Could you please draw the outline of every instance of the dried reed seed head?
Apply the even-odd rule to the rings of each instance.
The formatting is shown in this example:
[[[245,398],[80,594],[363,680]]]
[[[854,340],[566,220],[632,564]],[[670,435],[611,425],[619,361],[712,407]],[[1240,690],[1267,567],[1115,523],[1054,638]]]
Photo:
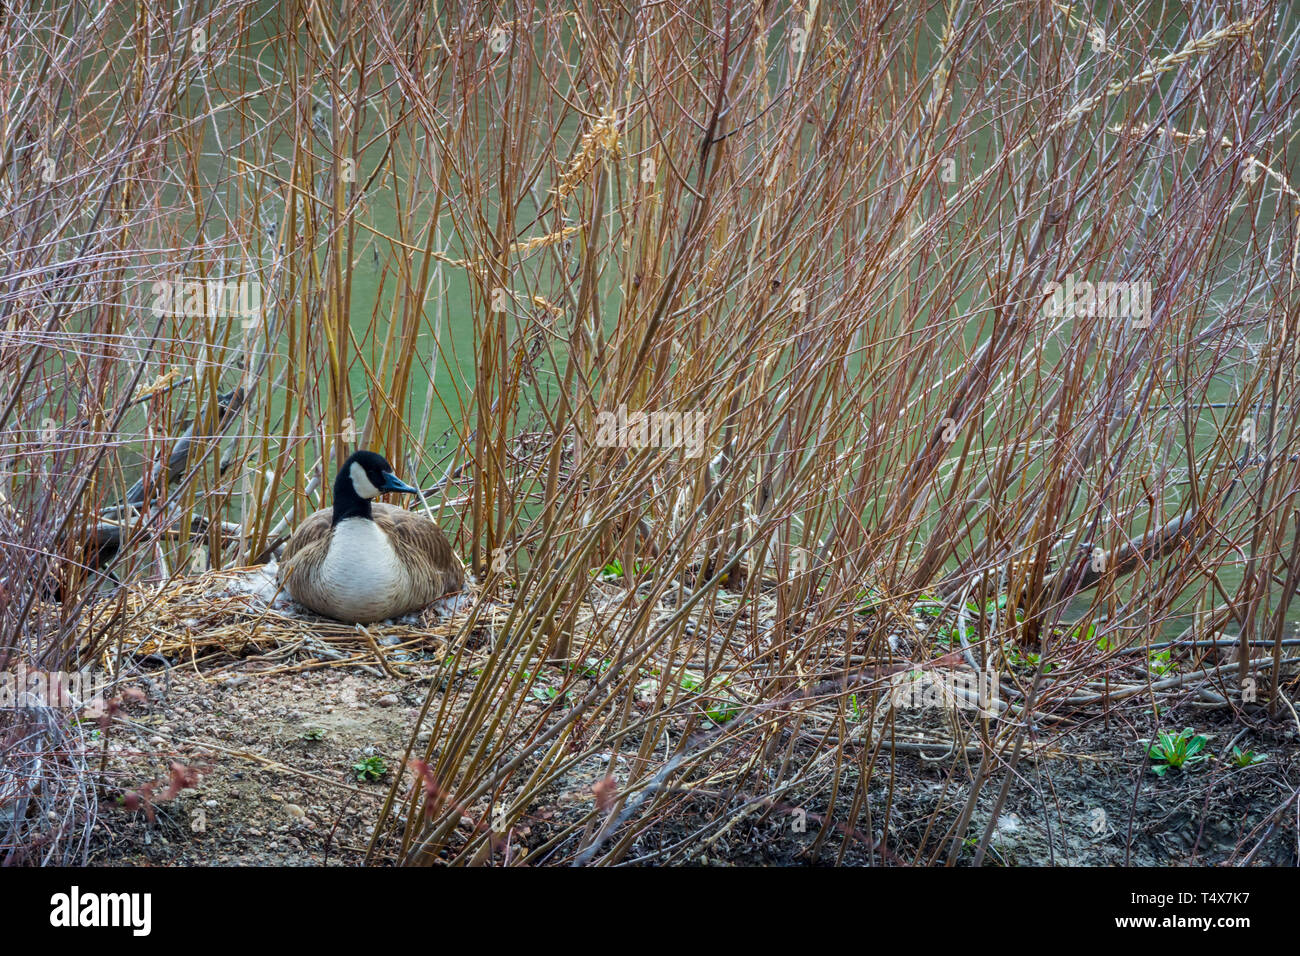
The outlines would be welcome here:
[[[598,161],[608,155],[619,155],[621,148],[617,119],[614,114],[604,114],[595,121],[591,127],[580,139],[578,152],[562,175],[555,191],[560,199],[567,198],[586,178]]]

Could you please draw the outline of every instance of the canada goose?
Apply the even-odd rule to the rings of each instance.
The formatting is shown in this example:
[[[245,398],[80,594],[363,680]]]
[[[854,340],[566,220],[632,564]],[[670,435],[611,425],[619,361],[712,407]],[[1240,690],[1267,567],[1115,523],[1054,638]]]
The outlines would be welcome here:
[[[424,515],[370,500],[386,491],[413,493],[417,490],[398,479],[385,458],[371,451],[357,451],[348,458],[334,479],[333,507],[317,511],[298,527],[283,550],[277,580],[297,602],[325,616],[351,623],[366,623],[391,618],[422,609],[449,592],[463,588],[464,570],[439,526]]]

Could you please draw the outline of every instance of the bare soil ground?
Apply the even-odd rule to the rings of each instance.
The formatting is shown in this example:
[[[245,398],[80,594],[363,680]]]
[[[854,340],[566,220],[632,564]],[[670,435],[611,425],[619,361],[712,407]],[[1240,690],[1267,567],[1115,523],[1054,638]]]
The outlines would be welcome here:
[[[128,705],[106,741],[106,770],[124,798],[103,801],[90,862],[114,865],[350,865],[360,863],[394,769],[399,767],[427,685],[343,668],[259,677],[228,670],[216,681],[180,667],[157,669],[146,686],[146,700]],[[1298,863],[1294,807],[1284,809],[1300,781],[1294,720],[1271,720],[1259,709],[1236,716],[1225,710],[1164,714],[1163,726],[1191,726],[1211,736],[1210,747],[1217,756],[1233,741],[1270,756],[1259,766],[1236,770],[1218,758],[1203,769],[1155,776],[1140,739],[1149,720],[1137,703],[1111,710],[1109,725],[1098,718],[1040,738],[1037,749],[1023,760],[995,824],[987,863],[1010,865],[1167,865],[1242,862],[1289,866]],[[629,858],[646,863],[749,864],[913,863],[922,844],[933,852],[939,832],[925,833],[936,810],[943,827],[955,819],[968,794],[966,761],[921,749],[879,758],[870,792],[871,836],[846,827],[847,800],[857,769],[846,766],[835,820],[823,820],[829,791],[796,793],[783,805],[751,804],[744,795],[714,788],[687,795],[680,813],[640,837]],[[589,812],[605,763],[593,761],[547,792],[509,836],[507,853],[541,845],[559,824]],[[969,862],[998,788],[990,785],[982,794],[960,862]],[[739,810],[734,827],[696,836],[722,803]],[[355,765],[379,756],[389,771],[378,781],[357,781]],[[917,714],[916,739],[942,735],[943,721],[933,714]],[[162,799],[176,764],[198,773],[170,799]],[[461,821],[465,831],[489,825],[485,812],[468,811]],[[155,791],[147,804],[131,796],[152,782]],[[815,740],[795,745],[815,760]],[[888,827],[884,850],[871,851]]]

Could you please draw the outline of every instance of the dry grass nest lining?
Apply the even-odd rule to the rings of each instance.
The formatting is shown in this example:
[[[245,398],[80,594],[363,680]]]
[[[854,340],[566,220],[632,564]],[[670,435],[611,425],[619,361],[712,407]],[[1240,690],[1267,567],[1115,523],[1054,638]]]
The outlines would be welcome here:
[[[321,617],[293,602],[275,583],[276,564],[267,565],[211,571],[161,584],[129,584],[122,594],[95,606],[87,622],[88,633],[111,635],[94,663],[111,675],[116,673],[119,634],[122,652],[137,659],[157,655],[174,664],[185,663],[208,681],[224,680],[236,666],[245,675],[283,674],[320,668],[356,667],[373,674],[401,678],[426,676],[455,651],[455,641],[477,606],[476,630],[492,632],[505,625],[510,605],[481,599],[479,588],[471,579],[455,598],[443,599],[418,614],[361,626]],[[617,621],[628,610],[614,606],[623,588],[595,582],[574,619],[573,630],[582,636],[604,629],[607,643],[617,638]],[[478,652],[467,650],[461,665],[472,667],[492,649],[485,644]],[[580,637],[574,648],[593,655],[608,650]],[[671,615],[674,608],[664,605],[655,614],[656,620]]]
[[[158,585],[127,585],[124,596],[99,604],[89,616],[91,634],[107,630],[111,638],[95,662],[108,674],[115,674],[119,634],[122,652],[138,658],[159,655],[174,664],[187,664],[206,681],[223,680],[236,665],[243,674],[272,675],[322,668],[357,667],[377,675],[409,678],[438,667],[467,620],[477,600],[477,590],[471,583],[452,601],[445,599],[417,615],[365,625],[352,625],[313,615],[277,591],[273,565],[212,571]],[[491,627],[505,620],[505,609],[491,603],[479,610],[479,626]]]

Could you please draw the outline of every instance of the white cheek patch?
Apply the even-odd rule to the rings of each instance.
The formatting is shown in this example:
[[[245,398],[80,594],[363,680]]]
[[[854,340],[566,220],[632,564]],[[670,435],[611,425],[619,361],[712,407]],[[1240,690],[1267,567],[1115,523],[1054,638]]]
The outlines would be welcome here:
[[[350,465],[350,476],[355,490],[361,498],[366,499],[377,497],[380,493],[379,489],[371,482],[362,466],[355,462]]]

